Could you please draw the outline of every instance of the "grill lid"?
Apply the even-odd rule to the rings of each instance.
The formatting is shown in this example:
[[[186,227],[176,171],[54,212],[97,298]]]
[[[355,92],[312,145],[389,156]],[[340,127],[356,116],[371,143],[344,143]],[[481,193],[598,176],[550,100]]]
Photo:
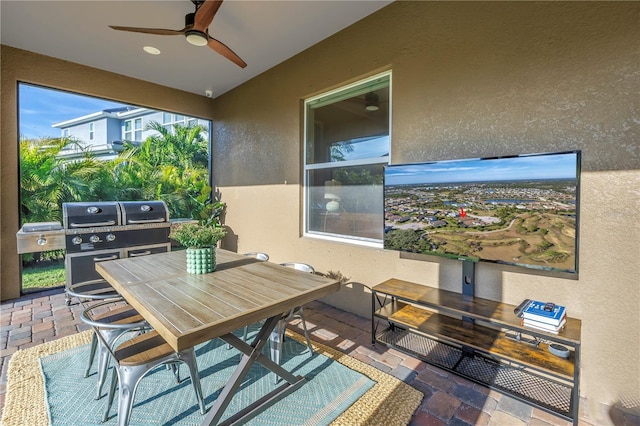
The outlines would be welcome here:
[[[63,203],[63,223],[65,229],[73,229],[95,227],[113,226],[120,225],[120,216],[118,203],[114,201],[110,202],[83,202]]]
[[[168,209],[164,201],[125,201],[120,202],[122,217],[122,225],[135,225],[153,223],[169,223],[169,214]]]

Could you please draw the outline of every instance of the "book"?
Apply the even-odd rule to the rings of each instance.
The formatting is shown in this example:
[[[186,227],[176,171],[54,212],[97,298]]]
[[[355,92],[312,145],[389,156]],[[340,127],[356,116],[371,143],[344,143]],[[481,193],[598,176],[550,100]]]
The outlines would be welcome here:
[[[522,311],[521,317],[527,319],[533,320],[554,326],[558,326],[562,320],[566,317],[566,307],[559,305],[555,305],[551,311],[544,310],[546,303],[532,300],[526,305]]]
[[[556,334],[565,326],[566,322],[566,318],[567,317],[563,318],[558,326],[554,326],[544,323],[532,320],[526,319],[522,319],[522,325],[532,328]]]

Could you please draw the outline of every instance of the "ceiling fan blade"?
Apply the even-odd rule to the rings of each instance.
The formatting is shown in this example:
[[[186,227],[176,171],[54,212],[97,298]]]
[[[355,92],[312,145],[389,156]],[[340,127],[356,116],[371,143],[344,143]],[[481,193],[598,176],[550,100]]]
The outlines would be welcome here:
[[[245,68],[247,65],[240,57],[227,46],[221,42],[213,38],[207,34],[209,38],[208,42],[208,46],[215,51],[236,64],[242,68]]]
[[[108,26],[115,30],[143,33],[149,34],[160,35],[180,35],[184,34],[185,29],[179,30],[164,29],[146,28],[131,27],[115,26]]]
[[[200,31],[205,32],[213,20],[215,15],[220,7],[223,0],[206,0],[204,3],[200,4],[195,13],[194,24],[194,29]]]

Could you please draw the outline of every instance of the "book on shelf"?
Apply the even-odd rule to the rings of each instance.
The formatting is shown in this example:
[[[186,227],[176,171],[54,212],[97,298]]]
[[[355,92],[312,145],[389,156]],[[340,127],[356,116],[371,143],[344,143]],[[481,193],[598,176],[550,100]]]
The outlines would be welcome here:
[[[561,320],[558,326],[555,326],[541,322],[533,320],[527,319],[526,318],[522,320],[522,325],[532,328],[544,331],[555,334],[558,334],[561,329],[565,326],[566,322],[566,317]]]
[[[554,326],[558,326],[566,317],[566,307],[559,305],[554,305],[550,312],[544,309],[546,303],[532,300],[524,308],[521,315],[522,318],[548,324]]]

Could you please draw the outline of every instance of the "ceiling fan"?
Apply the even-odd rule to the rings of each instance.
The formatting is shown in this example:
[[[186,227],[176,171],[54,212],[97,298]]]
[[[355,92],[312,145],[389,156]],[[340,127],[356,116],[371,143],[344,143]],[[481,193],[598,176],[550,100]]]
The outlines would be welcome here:
[[[109,27],[116,30],[151,34],[158,35],[184,35],[189,43],[198,46],[203,46],[207,45],[212,49],[236,64],[242,68],[244,68],[248,65],[235,53],[227,46],[221,42],[211,37],[208,32],[208,28],[211,24],[223,0],[191,0],[196,9],[194,13],[190,13],[185,16],[185,27],[180,30],[130,27],[118,26],[114,26],[110,25]]]

